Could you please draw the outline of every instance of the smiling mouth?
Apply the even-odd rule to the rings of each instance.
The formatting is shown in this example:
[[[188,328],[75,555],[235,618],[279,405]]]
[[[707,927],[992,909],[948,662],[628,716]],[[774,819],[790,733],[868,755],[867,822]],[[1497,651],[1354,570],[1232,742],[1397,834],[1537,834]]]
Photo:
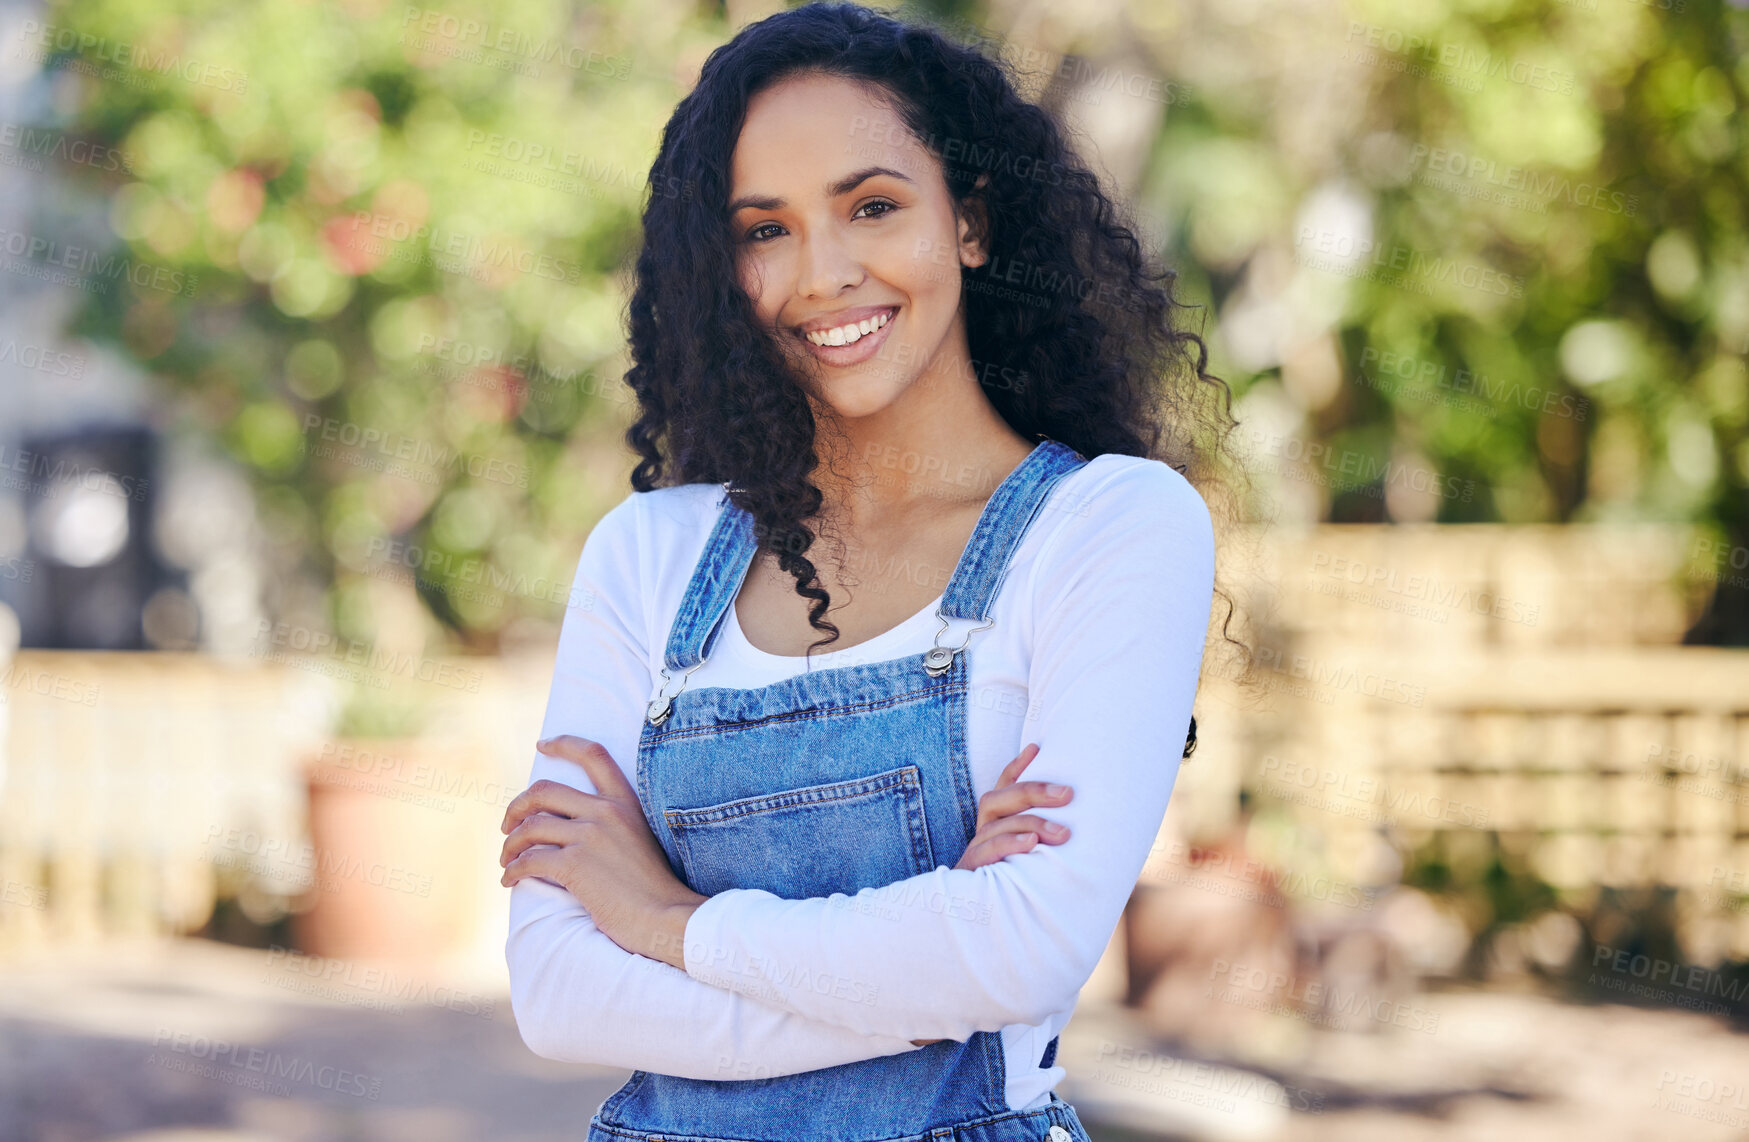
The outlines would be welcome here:
[[[851,345],[883,328],[897,312],[897,307],[892,307],[869,318],[828,328],[802,331],[802,336],[813,345],[821,347],[835,347]]]

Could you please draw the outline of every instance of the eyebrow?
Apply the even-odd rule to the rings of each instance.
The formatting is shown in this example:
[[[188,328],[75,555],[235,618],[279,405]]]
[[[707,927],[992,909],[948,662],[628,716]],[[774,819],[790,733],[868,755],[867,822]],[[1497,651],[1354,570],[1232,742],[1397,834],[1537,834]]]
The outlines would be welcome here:
[[[869,179],[880,176],[890,177],[914,186],[914,181],[908,176],[890,168],[871,166],[852,173],[828,185],[826,189],[828,197],[837,197],[850,192]],[[733,200],[727,209],[731,215],[744,209],[754,209],[762,211],[772,211],[780,209],[786,204],[784,199],[768,196],[748,195]]]

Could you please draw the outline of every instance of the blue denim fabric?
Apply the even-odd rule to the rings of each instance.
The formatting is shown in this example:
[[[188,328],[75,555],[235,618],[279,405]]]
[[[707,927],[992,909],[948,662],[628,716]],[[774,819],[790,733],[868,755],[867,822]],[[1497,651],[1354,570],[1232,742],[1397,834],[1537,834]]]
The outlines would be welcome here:
[[[892,884],[958,861],[975,832],[977,800],[966,756],[967,643],[984,627],[1015,550],[1057,480],[1088,462],[1067,446],[1045,439],[996,488],[944,592],[937,645],[939,676],[927,670],[928,654],[804,673],[761,688],[685,687],[686,673],[703,661],[757,551],[751,517],[724,497],[720,515],[687,588],[666,647],[663,689],[642,727],[636,770],[638,790],[648,821],[677,873],[699,894],[757,887],[786,899],[826,897]],[[759,1078],[757,1060],[725,1060],[722,1082],[639,1072],[605,1101],[591,1121],[588,1138],[686,1142],[903,1142],[953,1139],[961,1142],[1088,1141],[1072,1106],[1053,1094],[1047,1106],[1026,1112],[1007,1108],[1004,1048],[999,1032],[976,1032],[966,1042],[944,1041],[902,1053],[791,1075]],[[874,1002],[876,996],[860,980],[822,979],[848,1002]]]

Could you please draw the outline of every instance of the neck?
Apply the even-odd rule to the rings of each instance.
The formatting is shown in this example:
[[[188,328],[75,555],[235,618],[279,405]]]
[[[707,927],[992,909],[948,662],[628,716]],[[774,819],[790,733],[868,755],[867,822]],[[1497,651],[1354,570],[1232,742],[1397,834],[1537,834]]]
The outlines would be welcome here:
[[[1034,445],[1012,429],[989,402],[973,371],[963,334],[949,343],[888,407],[866,417],[842,418],[816,403],[817,443],[821,464],[812,475],[824,496],[821,514],[857,530],[859,525],[902,518],[915,509],[981,504]]]

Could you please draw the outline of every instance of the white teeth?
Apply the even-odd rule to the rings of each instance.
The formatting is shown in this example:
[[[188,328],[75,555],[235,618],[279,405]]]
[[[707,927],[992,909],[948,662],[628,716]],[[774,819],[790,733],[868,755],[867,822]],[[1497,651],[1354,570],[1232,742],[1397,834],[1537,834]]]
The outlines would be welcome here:
[[[827,330],[813,330],[806,333],[807,340],[817,345],[840,346],[853,343],[883,327],[889,319],[890,314],[882,313],[873,318]]]

